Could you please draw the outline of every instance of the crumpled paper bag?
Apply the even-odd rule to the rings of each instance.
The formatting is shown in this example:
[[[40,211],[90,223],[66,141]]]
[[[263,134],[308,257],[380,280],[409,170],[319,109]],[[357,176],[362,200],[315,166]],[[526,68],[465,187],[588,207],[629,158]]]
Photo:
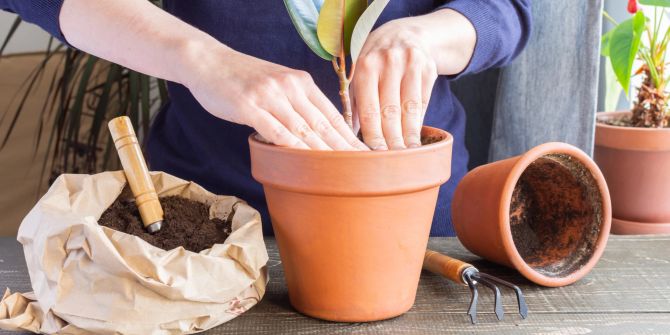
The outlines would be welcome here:
[[[158,196],[178,195],[209,204],[211,217],[232,220],[232,233],[224,243],[196,253],[179,248],[167,251],[153,246],[137,237],[99,226],[96,221],[118,196],[131,197],[122,171],[88,175],[61,175],[24,220],[19,228],[18,240],[23,246],[32,285],[34,292],[19,294],[6,291],[0,303],[0,328],[7,330],[26,330],[38,333],[87,334],[182,334],[199,332],[229,321],[259,302],[264,294],[268,278],[266,266],[268,255],[264,244],[259,213],[241,200],[231,196],[217,196],[197,185],[164,173],[151,173]]]

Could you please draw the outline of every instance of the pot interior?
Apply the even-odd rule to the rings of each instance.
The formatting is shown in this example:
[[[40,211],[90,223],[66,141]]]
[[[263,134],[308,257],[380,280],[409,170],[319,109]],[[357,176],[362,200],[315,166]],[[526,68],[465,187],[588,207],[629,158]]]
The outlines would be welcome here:
[[[578,160],[566,154],[549,154],[540,157],[529,165],[519,178],[513,192],[510,208],[510,227],[515,247],[525,262],[536,271],[546,276],[559,278],[565,277],[583,267],[589,260],[595,249],[602,223],[602,197],[596,180],[587,168]]]

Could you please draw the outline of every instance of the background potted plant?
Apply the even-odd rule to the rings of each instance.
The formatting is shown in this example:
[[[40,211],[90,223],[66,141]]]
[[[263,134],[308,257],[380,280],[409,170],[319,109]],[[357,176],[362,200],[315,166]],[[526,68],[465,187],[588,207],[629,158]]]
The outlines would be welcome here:
[[[629,0],[627,9],[633,16],[619,24],[605,12],[604,16],[615,24],[615,28],[603,35],[601,53],[609,59],[617,79],[627,94],[632,76],[641,75],[643,80],[637,87],[637,95],[630,111],[607,112],[599,114],[596,129],[594,158],[602,170],[610,189],[613,209],[612,233],[628,234],[670,233],[670,186],[667,180],[667,174],[670,169],[670,116],[668,112],[668,73],[666,69],[666,54],[670,36],[670,29],[664,21],[666,7],[670,7],[670,0],[640,0],[641,4],[654,6],[644,13],[635,0]]]
[[[424,126],[421,136],[436,142],[421,147],[395,151],[316,151],[273,146],[250,136],[252,175],[263,185],[286,278],[291,304],[302,313],[323,319],[353,322],[385,319],[402,314],[413,306],[440,185],[446,182],[450,175],[452,137],[445,131]],[[375,0],[368,6],[367,1],[339,0],[285,0],[286,7],[298,31],[307,44],[317,55],[332,62],[340,82],[340,94],[345,118],[351,125],[351,109],[348,96],[349,79],[356,65],[357,57],[374,23],[390,0]],[[350,73],[346,72],[348,50],[352,55]]]

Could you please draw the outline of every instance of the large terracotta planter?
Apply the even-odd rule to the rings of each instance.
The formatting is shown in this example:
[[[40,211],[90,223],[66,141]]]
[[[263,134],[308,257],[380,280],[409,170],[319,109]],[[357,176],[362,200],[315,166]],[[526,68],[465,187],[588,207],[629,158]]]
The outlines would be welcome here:
[[[528,279],[540,285],[554,287],[568,285],[578,280],[588,273],[598,261],[606,245],[611,223],[611,207],[607,186],[599,169],[587,155],[575,147],[561,143],[548,143],[536,147],[522,155],[478,167],[467,174],[457,187],[452,204],[453,224],[459,239],[468,250],[491,261],[516,269]]]
[[[616,234],[651,234],[670,233],[670,181],[668,177],[670,170],[670,129],[622,127],[597,123],[596,128],[594,159],[602,170],[611,191],[613,209],[612,232]],[[616,112],[598,113],[598,119],[618,118],[631,112]]]
[[[442,139],[438,142],[417,148],[395,151],[353,152],[333,152],[292,149],[262,143],[253,136],[249,138],[251,150],[252,174],[263,185],[284,270],[291,304],[299,311],[307,315],[327,320],[353,322],[380,320],[397,316],[409,310],[414,302],[439,188],[450,176],[452,137],[446,132],[425,126],[421,135]]]

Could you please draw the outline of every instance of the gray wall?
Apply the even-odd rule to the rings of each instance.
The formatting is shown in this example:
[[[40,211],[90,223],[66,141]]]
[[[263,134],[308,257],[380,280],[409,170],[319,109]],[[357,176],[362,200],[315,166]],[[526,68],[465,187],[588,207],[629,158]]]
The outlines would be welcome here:
[[[37,52],[45,50],[48,42],[49,35],[36,25],[22,22],[17,31],[5,50],[4,54],[10,54],[32,52]],[[4,41],[5,37],[17,15],[0,10],[0,44]]]

